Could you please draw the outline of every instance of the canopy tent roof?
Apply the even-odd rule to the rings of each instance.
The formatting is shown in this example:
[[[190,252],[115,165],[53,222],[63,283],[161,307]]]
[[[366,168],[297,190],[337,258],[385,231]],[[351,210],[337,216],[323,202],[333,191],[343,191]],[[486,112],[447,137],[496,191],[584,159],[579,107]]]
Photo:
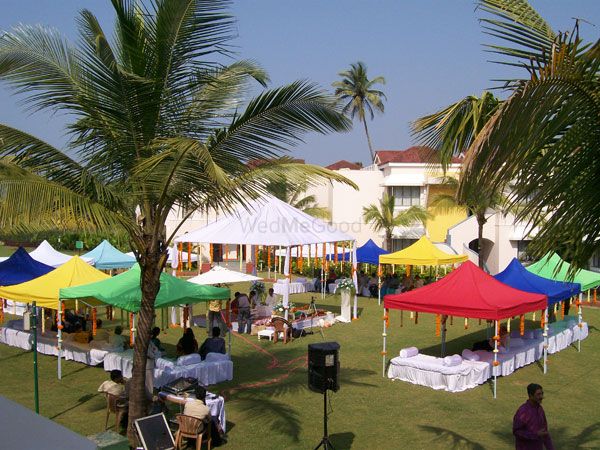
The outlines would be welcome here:
[[[113,277],[89,284],[69,288],[61,289],[60,293],[61,299],[78,299],[91,304],[96,301],[115,306],[131,312],[138,312],[140,307],[142,294],[140,285],[141,271],[137,262],[131,269]],[[160,275],[160,289],[156,298],[155,307],[157,308],[197,302],[224,299],[228,300],[230,296],[230,290],[225,288],[218,288],[210,286],[200,286],[172,276],[164,272]]]
[[[118,250],[107,240],[104,240],[92,250],[82,256],[82,258],[91,258],[94,262],[94,266],[99,269],[112,269],[131,268],[136,261],[135,257],[130,256]]]
[[[0,286],[7,286],[14,285],[29,281],[46,274],[55,269],[54,268],[33,259],[23,247],[19,247],[11,256],[4,261],[0,262]]]
[[[182,235],[175,239],[176,242],[215,243],[236,244],[293,246],[297,245],[343,241],[354,241],[355,239],[345,233],[334,230],[330,225],[297,209],[286,203],[272,196],[267,196],[248,203],[247,207],[239,207],[236,212],[197,230]]]
[[[532,311],[545,309],[547,305],[547,295],[536,293],[530,293],[515,289],[500,282],[480,269],[470,261],[466,261],[457,269],[438,281],[418,289],[401,294],[385,295],[384,300],[385,308],[389,308],[455,316],[491,320],[498,320],[516,316]]]
[[[302,245],[302,254],[303,258],[308,258],[310,254],[310,256],[314,258],[315,256],[319,258],[323,257],[323,245],[325,245],[325,251],[327,259],[331,258],[335,251],[335,247],[333,243],[320,243],[318,244],[310,244]],[[290,251],[290,256],[294,258],[299,257],[299,246],[293,246]],[[286,249],[282,248],[275,251],[275,255],[285,257],[286,253]],[[347,261],[349,259],[348,255],[352,252],[350,248],[346,248],[345,252]],[[338,248],[338,253],[341,259],[342,254],[340,245]]]
[[[555,252],[547,255],[539,261],[531,265],[526,267],[527,270],[537,275],[557,281],[564,281],[578,283],[581,285],[581,290],[584,291],[595,287],[600,286],[600,273],[595,272],[582,269],[576,272],[573,278],[568,275],[570,264],[561,259]]]
[[[452,264],[462,262],[468,259],[467,255],[459,255],[446,253],[437,248],[426,236],[422,236],[419,240],[410,246],[404,249],[390,254],[379,256],[379,263],[384,264],[424,265],[435,265]]]
[[[188,282],[200,285],[222,284],[242,282],[261,280],[261,278],[251,275],[228,269],[221,266],[216,266],[205,273],[198,275],[187,280]]]
[[[45,239],[36,249],[30,252],[30,256],[34,259],[47,265],[54,267],[58,267],[66,263],[71,259],[73,255],[68,255],[55,250]],[[85,262],[91,264],[94,262],[92,258],[86,257],[80,257]]]
[[[73,256],[69,261],[56,269],[44,275],[27,282],[8,287],[0,287],[0,297],[16,301],[27,303],[37,302],[37,306],[54,309],[58,309],[59,293],[61,288],[73,286],[78,286],[110,278],[108,275],[96,269],[85,262],[79,256]]]
[[[370,239],[362,246],[357,248],[357,262],[360,263],[379,264],[379,256],[382,255],[389,254],[389,251],[385,250],[377,245]]]
[[[542,277],[526,270],[526,269],[515,257],[505,269],[493,277],[499,281],[516,289],[533,293],[539,293],[547,295],[549,305],[565,300],[579,293],[581,289],[581,285],[577,283],[570,283],[557,281]]]

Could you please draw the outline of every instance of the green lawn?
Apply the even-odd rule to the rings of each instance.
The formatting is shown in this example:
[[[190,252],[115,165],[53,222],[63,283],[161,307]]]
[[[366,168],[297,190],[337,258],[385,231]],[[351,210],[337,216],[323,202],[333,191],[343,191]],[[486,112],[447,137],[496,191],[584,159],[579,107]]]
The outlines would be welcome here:
[[[360,299],[360,320],[326,329],[325,338],[341,344],[341,390],[331,396],[330,433],[335,448],[376,449],[420,448],[435,449],[504,449],[513,446],[511,427],[513,413],[526,397],[525,386],[532,381],[542,384],[546,392],[545,408],[556,448],[600,448],[600,385],[597,381],[600,373],[600,309],[585,308],[584,316],[590,323],[590,336],[581,344],[581,354],[573,346],[549,358],[549,374],[544,376],[538,363],[525,367],[506,378],[499,378],[497,400],[492,399],[491,385],[487,384],[458,394],[452,394],[383,378],[381,371],[381,310],[374,300]],[[225,395],[229,441],[223,448],[246,449],[314,448],[320,440],[322,431],[322,396],[308,390],[306,370],[302,357],[306,355],[307,344],[320,341],[320,333],[292,341],[286,345],[257,340],[253,335],[248,342],[234,335],[233,341],[234,381],[210,387]],[[40,355],[40,413],[82,434],[87,435],[103,431],[105,400],[95,390],[108,375],[101,369],[70,362],[64,364],[62,381],[56,380],[56,358]],[[0,364],[3,380],[0,393],[31,408],[33,404],[32,373],[32,354],[0,345]],[[404,327],[400,328],[399,312],[391,312],[388,342],[391,355],[396,355],[400,348],[415,345],[426,353],[435,354],[439,351],[439,340],[435,336],[434,316],[421,314],[418,326],[409,321],[405,312]],[[456,320],[448,333],[449,351],[458,350],[469,342],[485,337],[485,329],[472,319],[468,330],[464,330],[462,320]],[[174,345],[181,331],[170,330],[160,338]],[[320,305],[335,311],[340,297],[330,296]],[[310,300],[309,294],[293,297],[295,304]],[[194,329],[200,341],[204,336],[204,329]],[[272,383],[253,387],[248,385],[266,380]],[[260,345],[268,354],[260,352],[253,345]],[[277,367],[269,368],[275,360]]]

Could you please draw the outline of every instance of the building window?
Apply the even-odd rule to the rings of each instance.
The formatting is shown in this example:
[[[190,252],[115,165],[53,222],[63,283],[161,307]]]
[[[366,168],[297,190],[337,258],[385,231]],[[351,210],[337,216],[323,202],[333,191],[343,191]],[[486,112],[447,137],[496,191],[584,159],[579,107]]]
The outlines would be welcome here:
[[[416,206],[421,204],[421,198],[420,200],[421,191],[421,187],[417,186],[395,186],[391,188],[391,193],[395,198],[395,207],[403,207]]]
[[[527,262],[532,260],[531,256],[527,253],[527,248],[529,244],[530,240],[519,240],[521,241],[517,241],[517,257],[519,261],[523,261]]]
[[[414,239],[398,239],[394,238],[393,240],[392,238],[392,252],[394,252],[405,249],[406,248],[413,244],[418,240]]]

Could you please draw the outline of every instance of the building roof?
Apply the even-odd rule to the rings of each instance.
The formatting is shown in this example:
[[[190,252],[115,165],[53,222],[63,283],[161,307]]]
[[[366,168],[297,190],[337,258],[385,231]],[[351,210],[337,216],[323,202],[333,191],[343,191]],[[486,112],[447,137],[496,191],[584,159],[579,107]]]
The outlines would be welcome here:
[[[340,160],[325,167],[326,169],[333,170],[348,169],[355,170],[359,170],[363,167],[361,165],[347,161],[348,160]]]
[[[433,163],[439,161],[437,153],[434,149],[424,146],[414,146],[404,150],[384,150],[376,151],[376,160],[378,165],[381,165],[389,163]],[[453,157],[451,161],[453,163],[459,164],[462,162],[462,158],[458,157]]]

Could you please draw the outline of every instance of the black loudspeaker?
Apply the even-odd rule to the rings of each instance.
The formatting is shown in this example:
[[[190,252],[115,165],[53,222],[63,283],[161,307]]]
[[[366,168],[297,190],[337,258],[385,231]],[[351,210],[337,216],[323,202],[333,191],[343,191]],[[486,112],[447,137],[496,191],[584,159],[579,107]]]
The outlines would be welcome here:
[[[312,344],[308,345],[308,385],[310,389],[316,392],[323,393],[327,390],[331,390],[335,392],[339,391],[339,371],[340,367],[339,358],[339,351],[340,345],[336,342],[326,342],[322,343]]]

